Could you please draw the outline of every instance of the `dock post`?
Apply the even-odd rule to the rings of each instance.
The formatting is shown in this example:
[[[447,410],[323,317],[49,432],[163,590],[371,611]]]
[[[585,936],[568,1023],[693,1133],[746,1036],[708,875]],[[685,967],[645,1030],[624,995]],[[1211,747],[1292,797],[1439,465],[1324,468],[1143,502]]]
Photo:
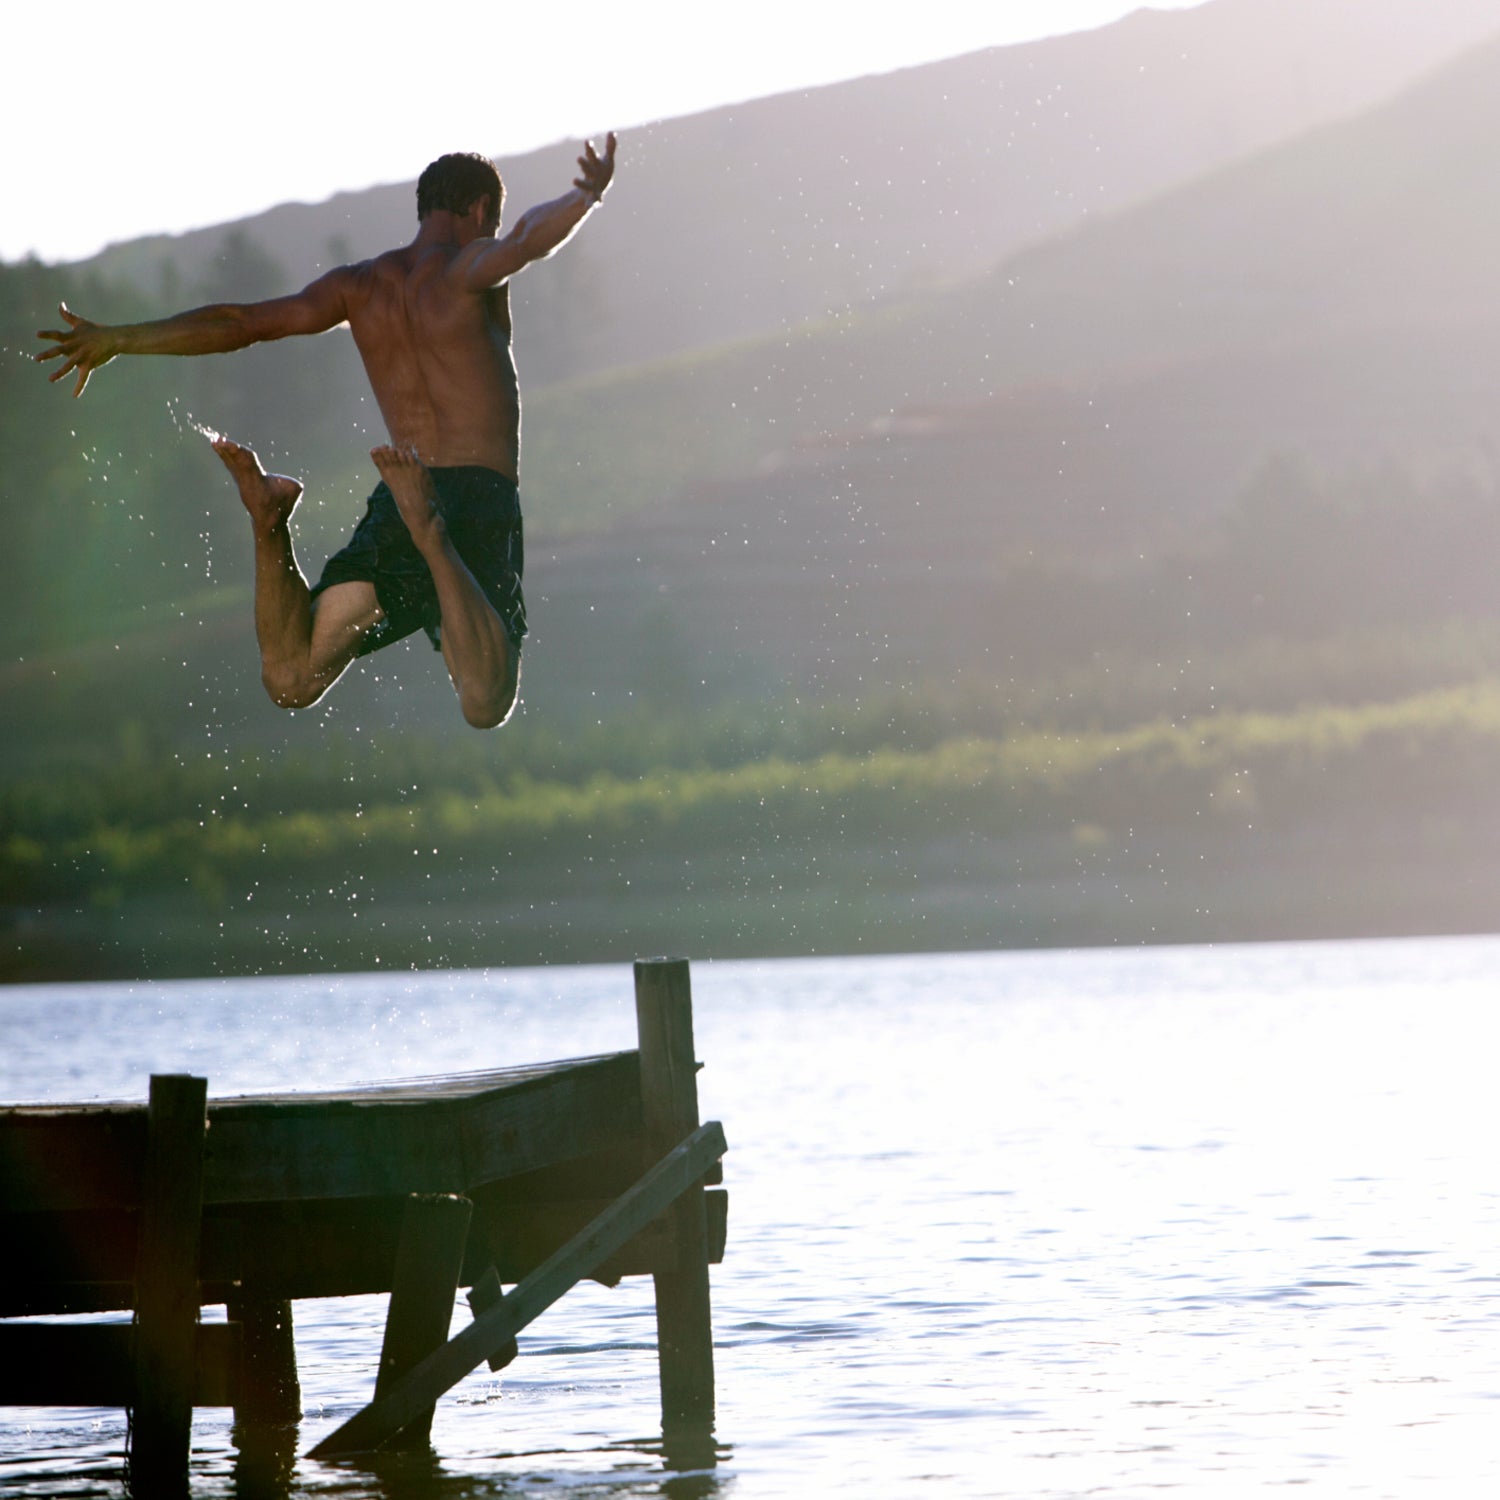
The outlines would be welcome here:
[[[400,1378],[448,1341],[473,1205],[468,1198],[446,1194],[413,1194],[408,1198],[402,1224],[374,1399],[378,1401]],[[430,1405],[384,1446],[403,1449],[420,1448],[428,1444],[435,1406]]]
[[[139,1495],[187,1495],[199,1302],[198,1265],[206,1129],[206,1080],[185,1075],[153,1075],[150,1080],[146,1150],[141,1187],[135,1270],[135,1328],[129,1473],[133,1492]]]
[[[301,1414],[301,1394],[296,1362],[292,1302],[245,1289],[226,1303],[227,1320],[240,1324],[242,1330],[239,1374],[235,1394],[235,1421],[242,1423],[272,1425],[298,1422]]]
[[[686,1191],[664,1215],[675,1251],[675,1269],[654,1273],[664,1439],[698,1437],[712,1430],[715,1401],[707,1236],[702,1184]],[[673,1148],[699,1126],[689,967],[684,959],[654,959],[635,962],[635,986],[646,1159],[655,1160]]]

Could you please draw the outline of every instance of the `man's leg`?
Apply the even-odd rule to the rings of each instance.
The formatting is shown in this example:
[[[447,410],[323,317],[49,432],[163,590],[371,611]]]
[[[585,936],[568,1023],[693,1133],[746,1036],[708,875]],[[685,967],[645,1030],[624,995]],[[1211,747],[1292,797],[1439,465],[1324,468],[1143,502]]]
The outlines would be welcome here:
[[[220,436],[211,444],[232,475],[251,520],[255,549],[255,627],[262,660],[262,680],[271,699],[283,708],[303,708],[317,701],[354,658],[360,636],[381,616],[372,584],[348,583],[325,591],[316,610],[295,559],[288,522],[303,490],[300,482],[284,475],[267,475],[253,450]]]
[[[442,649],[466,720],[476,728],[491,728],[503,723],[514,704],[518,682],[518,660],[502,620],[454,547],[435,504],[436,494],[430,474],[415,453],[381,445],[371,455],[393,495],[414,544],[428,565],[435,584],[441,616]]]

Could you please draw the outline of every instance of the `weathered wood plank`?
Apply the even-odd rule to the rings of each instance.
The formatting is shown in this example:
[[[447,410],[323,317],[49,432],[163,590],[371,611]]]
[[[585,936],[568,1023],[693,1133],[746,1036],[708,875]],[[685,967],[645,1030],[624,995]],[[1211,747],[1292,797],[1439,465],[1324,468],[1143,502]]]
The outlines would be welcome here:
[[[637,1184],[506,1296],[394,1385],[381,1399],[362,1410],[314,1447],[308,1456],[325,1457],[377,1448],[519,1332],[697,1182],[727,1148],[720,1124],[711,1122],[695,1132],[648,1171]]]
[[[12,1210],[122,1207],[139,1203],[141,1170],[145,1155],[147,1112],[146,1105],[75,1107],[71,1110],[37,1107],[0,1111],[0,1207]]]
[[[28,1284],[24,1287],[5,1286],[4,1306],[0,1308],[0,1318],[25,1317],[44,1315],[101,1313],[130,1310],[134,1297],[133,1284],[117,1282],[96,1282],[49,1281]]]
[[[411,1192],[463,1192],[472,1186],[605,1150],[618,1139],[619,1122],[639,1115],[639,1072],[632,1052],[447,1080],[419,1080],[359,1091],[214,1100],[207,1106],[211,1125],[204,1177],[205,1203],[398,1196]],[[11,1212],[128,1208],[138,1203],[146,1134],[146,1111],[141,1105],[25,1106],[0,1110],[0,1210]]]
[[[73,1310],[53,1301],[32,1306],[31,1291],[49,1283],[133,1282],[136,1261],[137,1213],[121,1209],[107,1209],[94,1212],[38,1213],[0,1213],[0,1244],[6,1248],[0,1260],[0,1316],[16,1316],[31,1312],[53,1312]],[[114,1305],[130,1307],[133,1294],[127,1290],[125,1301]]]
[[[239,1296],[240,1285],[253,1288],[256,1298],[279,1300],[389,1292],[405,1200],[391,1198],[260,1205],[247,1212],[230,1205],[205,1209],[200,1244],[200,1296],[205,1307]],[[0,1240],[13,1260],[0,1279],[0,1317],[129,1310],[136,1241],[133,1214],[60,1215],[61,1227],[47,1228],[51,1215],[0,1215]],[[470,1285],[492,1263],[507,1285],[517,1283],[607,1207],[612,1198],[510,1200],[480,1192],[462,1282]],[[593,1278],[612,1285],[623,1277],[676,1268],[676,1247],[660,1220],[645,1228],[598,1268]],[[707,1194],[710,1262],[722,1261],[726,1242],[727,1194],[715,1189]]]
[[[56,1324],[0,1322],[0,1405],[124,1407],[132,1404],[135,1328],[129,1323]],[[236,1402],[242,1331],[236,1323],[199,1324],[194,1335],[193,1406],[231,1406]]]
[[[476,1216],[465,1279],[480,1275],[480,1266],[492,1263],[506,1284],[515,1284],[605,1209],[612,1199],[590,1199],[493,1210]],[[591,1273],[590,1278],[612,1286],[625,1277],[677,1269],[677,1246],[664,1216],[645,1227]],[[709,1225],[709,1258],[714,1264],[723,1260],[727,1234],[727,1191],[714,1190],[705,1195]]]
[[[463,1193],[477,1184],[605,1148],[629,1111],[639,1085],[633,1055],[626,1053],[556,1069],[492,1090],[428,1102],[381,1100],[302,1105],[224,1104],[213,1108],[207,1195],[210,1202],[377,1197],[411,1193]]]

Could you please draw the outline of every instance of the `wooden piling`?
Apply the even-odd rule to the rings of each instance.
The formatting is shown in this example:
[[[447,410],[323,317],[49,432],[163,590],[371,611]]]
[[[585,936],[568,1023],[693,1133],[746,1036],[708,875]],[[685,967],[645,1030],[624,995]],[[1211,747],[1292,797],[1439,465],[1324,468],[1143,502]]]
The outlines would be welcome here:
[[[472,1211],[472,1201],[462,1196],[430,1194],[409,1196],[403,1220],[375,1392],[376,1402],[424,1358],[447,1343]],[[387,1443],[392,1448],[418,1448],[428,1445],[435,1406],[430,1404]]]
[[[147,1139],[141,1189],[135,1272],[135,1335],[130,1470],[132,1488],[137,1495],[187,1494],[199,1298],[198,1265],[206,1127],[206,1080],[184,1075],[155,1075],[150,1080]]]
[[[301,1416],[301,1395],[296,1363],[292,1301],[243,1289],[225,1303],[229,1322],[241,1325],[240,1362],[234,1402],[236,1422],[258,1425],[294,1424]]]
[[[710,1430],[714,1421],[715,1399],[707,1236],[703,1189],[701,1182],[684,1193],[663,1216],[676,1253],[674,1270],[654,1272],[663,1435]],[[684,959],[638,960],[634,968],[645,1151],[648,1160],[661,1156],[699,1127],[689,968]]]

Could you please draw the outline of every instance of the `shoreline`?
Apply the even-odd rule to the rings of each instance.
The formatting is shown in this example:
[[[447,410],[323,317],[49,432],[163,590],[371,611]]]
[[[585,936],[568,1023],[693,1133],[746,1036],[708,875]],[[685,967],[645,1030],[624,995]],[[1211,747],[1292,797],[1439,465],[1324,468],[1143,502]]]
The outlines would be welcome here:
[[[1160,838],[1127,857],[1083,849],[1069,837],[933,842],[883,871],[869,864],[869,851],[849,851],[822,875],[760,859],[752,870],[723,859],[687,870],[666,857],[625,880],[615,872],[537,871],[530,886],[492,873],[487,884],[454,872],[429,881],[372,887],[357,908],[342,894],[290,888],[258,891],[255,909],[160,892],[128,893],[108,909],[72,903],[0,910],[0,984],[619,962],[662,951],[706,959],[1463,935],[1500,930],[1500,889],[1493,846],[1481,837],[1423,847],[1396,831],[1370,831],[1332,847],[1307,834],[1242,841]]]

